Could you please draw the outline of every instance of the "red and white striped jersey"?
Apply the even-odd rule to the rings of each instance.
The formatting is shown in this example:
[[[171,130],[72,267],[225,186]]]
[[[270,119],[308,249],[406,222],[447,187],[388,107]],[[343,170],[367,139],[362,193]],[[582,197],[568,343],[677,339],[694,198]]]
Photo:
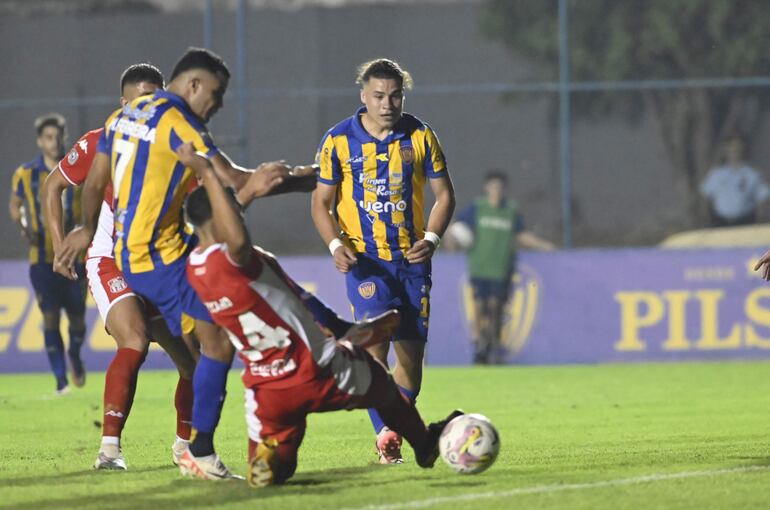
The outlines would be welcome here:
[[[255,247],[250,264],[240,267],[231,260],[225,244],[214,244],[203,250],[195,249],[188,258],[187,275],[190,283],[208,309],[214,321],[225,329],[247,367],[242,375],[247,388],[257,385],[276,389],[289,387],[309,381],[319,376],[324,368],[330,364],[335,353],[336,341],[326,337],[303,302],[295,284],[288,278],[272,255]]]

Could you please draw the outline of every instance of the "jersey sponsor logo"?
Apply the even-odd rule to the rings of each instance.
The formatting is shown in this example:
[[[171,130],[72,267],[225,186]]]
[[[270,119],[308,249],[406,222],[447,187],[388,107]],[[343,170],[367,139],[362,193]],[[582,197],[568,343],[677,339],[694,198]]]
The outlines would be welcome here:
[[[259,377],[275,377],[284,375],[297,369],[296,362],[291,357],[287,360],[283,359],[278,359],[268,364],[261,364],[253,362],[249,363],[249,371],[252,376]]]
[[[86,154],[88,153],[88,141],[84,139],[85,140],[79,140],[77,143],[81,150]]]
[[[352,164],[357,163],[361,163],[365,162],[368,158],[365,156],[356,156],[358,157],[353,157],[348,159],[347,162]]]
[[[403,212],[407,209],[407,203],[403,200],[396,202],[384,202],[375,201],[375,202],[360,200],[359,203],[359,207],[369,213],[382,213]]]
[[[156,138],[156,128],[150,128],[146,125],[135,122],[126,118],[121,118],[119,119],[114,119],[109,126],[109,130],[122,133],[131,137],[137,138],[142,141],[154,143]]]
[[[147,110],[143,110],[133,107],[129,104],[124,106],[123,110],[123,114],[137,120],[142,120],[146,121],[151,119],[155,115],[156,111],[156,106],[150,106]]]
[[[226,296],[224,296],[216,301],[207,301],[204,303],[207,308],[211,313],[215,313],[223,311],[233,307],[233,302]]]
[[[77,161],[79,157],[77,150],[73,148],[69,153],[67,157],[67,163],[70,165],[74,165]]]
[[[481,227],[493,229],[497,230],[510,231],[513,225],[511,220],[507,218],[503,218],[484,216],[479,219],[479,226]]]
[[[122,276],[117,277],[113,278],[108,281],[108,288],[111,293],[116,294],[125,290],[128,288],[127,284]]]
[[[383,153],[384,154],[377,154],[376,156],[376,160],[378,161],[385,162],[389,161],[388,155]]]
[[[361,283],[358,287],[358,291],[361,296],[365,299],[371,299],[375,295],[376,291],[376,283],[369,281]]]
[[[400,147],[400,153],[402,161],[406,164],[412,164],[414,161],[414,152],[412,147]]]

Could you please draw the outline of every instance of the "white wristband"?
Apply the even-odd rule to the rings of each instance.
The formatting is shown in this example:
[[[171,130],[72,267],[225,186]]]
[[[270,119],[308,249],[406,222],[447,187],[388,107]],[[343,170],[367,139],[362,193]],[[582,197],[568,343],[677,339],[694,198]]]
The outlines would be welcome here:
[[[333,256],[335,252],[339,247],[343,246],[343,242],[338,238],[334,238],[328,245],[329,252],[330,252],[332,256]]]
[[[440,236],[435,233],[429,231],[425,231],[424,234],[424,240],[429,242],[434,245],[436,249],[439,245],[441,240]]]

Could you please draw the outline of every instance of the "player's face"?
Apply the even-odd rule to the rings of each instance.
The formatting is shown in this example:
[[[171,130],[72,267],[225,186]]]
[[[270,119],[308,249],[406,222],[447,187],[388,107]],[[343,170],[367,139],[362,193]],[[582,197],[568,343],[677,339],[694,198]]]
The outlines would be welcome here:
[[[50,159],[60,159],[64,153],[64,148],[63,131],[55,126],[46,126],[38,137],[37,140],[37,144],[44,156]]]
[[[499,179],[491,179],[486,183],[485,187],[488,199],[491,203],[496,204],[500,203],[502,201],[505,191],[505,187],[503,182]]]
[[[135,99],[142,96],[152,94],[160,88],[159,86],[153,83],[144,81],[134,84],[128,84],[123,88],[121,100],[121,106],[131,102]]]
[[[223,98],[228,85],[228,81],[224,76],[215,74],[202,70],[192,79],[191,88],[191,92],[188,98],[188,103],[192,111],[205,122],[208,122],[211,117],[223,106]]]
[[[403,110],[404,97],[403,88],[399,86],[397,80],[388,78],[384,79],[371,77],[364,85],[361,91],[361,100],[367,108],[367,117],[380,128],[389,130],[393,128],[400,118]]]

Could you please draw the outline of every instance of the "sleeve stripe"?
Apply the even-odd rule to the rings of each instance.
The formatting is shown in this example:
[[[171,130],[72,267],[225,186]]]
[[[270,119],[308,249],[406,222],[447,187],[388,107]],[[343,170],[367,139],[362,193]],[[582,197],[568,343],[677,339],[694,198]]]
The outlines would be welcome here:
[[[54,173],[57,169],[65,179],[69,183],[74,186],[78,186],[78,184],[73,181],[67,174],[61,166],[61,164],[56,164],[58,165],[53,169]]]

